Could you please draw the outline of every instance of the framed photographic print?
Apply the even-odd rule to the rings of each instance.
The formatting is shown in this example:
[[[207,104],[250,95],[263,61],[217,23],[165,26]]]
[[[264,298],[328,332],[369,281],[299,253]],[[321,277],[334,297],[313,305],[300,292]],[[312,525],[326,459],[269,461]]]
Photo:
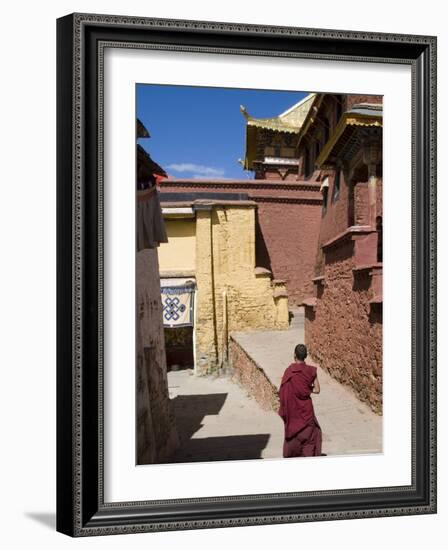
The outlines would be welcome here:
[[[58,19],[58,385],[57,530],[72,536],[80,536],[432,513],[436,512],[436,170],[436,39],[431,37],[83,14]]]

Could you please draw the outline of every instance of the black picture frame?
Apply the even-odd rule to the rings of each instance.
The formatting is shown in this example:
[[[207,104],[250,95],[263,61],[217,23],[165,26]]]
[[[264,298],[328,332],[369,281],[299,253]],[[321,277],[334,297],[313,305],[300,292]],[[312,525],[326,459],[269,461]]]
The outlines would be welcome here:
[[[294,522],[436,513],[436,37],[222,23],[86,14],[72,14],[57,20],[57,291],[58,295],[57,318],[57,530],[70,536],[82,536]],[[102,353],[102,253],[102,180],[98,176],[102,169],[102,90],[104,48],[111,44],[127,48],[152,47],[194,51],[353,61],[409,64],[412,69],[412,260],[412,482],[411,486],[298,493],[288,493],[160,501],[130,502],[106,503],[103,496],[102,435],[103,374]]]

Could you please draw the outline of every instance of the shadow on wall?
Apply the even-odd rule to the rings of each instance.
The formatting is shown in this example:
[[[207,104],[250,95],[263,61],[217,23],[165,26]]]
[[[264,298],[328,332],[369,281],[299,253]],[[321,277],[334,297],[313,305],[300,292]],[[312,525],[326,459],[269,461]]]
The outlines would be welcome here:
[[[225,460],[237,460],[261,458],[262,451],[266,446],[270,438],[270,434],[228,435],[198,438],[193,438],[194,434],[203,426],[203,417],[210,415],[218,415],[227,397],[227,393],[217,394],[179,395],[172,401],[180,442],[180,449],[163,463],[199,462]],[[217,431],[222,429],[217,422]]]
[[[371,285],[371,277],[368,272],[367,272],[359,274],[355,274],[353,282],[352,289],[354,291],[362,291],[367,292],[369,289]]]
[[[52,531],[56,530],[56,512],[25,512],[25,516],[31,519],[52,530]]]
[[[369,322],[372,324],[377,323],[381,323],[383,322],[382,307],[382,303],[377,303],[379,304],[371,304],[370,310],[369,313]]]
[[[260,224],[258,211],[256,211],[255,218],[255,249],[256,267],[261,267],[267,269],[272,272],[272,267],[269,253]]]

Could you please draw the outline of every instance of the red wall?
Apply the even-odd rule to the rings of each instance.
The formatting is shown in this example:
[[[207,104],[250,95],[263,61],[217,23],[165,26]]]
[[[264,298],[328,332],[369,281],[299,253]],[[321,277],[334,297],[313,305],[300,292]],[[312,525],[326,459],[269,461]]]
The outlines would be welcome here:
[[[352,388],[359,398],[369,404],[374,411],[382,412],[382,305],[377,303],[371,304],[378,297],[370,269],[360,270],[353,269],[362,264],[375,263],[377,246],[376,234],[370,234],[358,241],[358,249],[352,238],[348,237],[322,249],[317,257],[315,274],[324,276],[324,280],[316,285],[312,294],[317,298],[316,307],[306,306],[305,331],[306,343],[313,358],[336,379]],[[341,171],[339,198],[333,201],[334,176],[330,177],[327,210],[320,222],[319,247],[345,232],[349,225],[349,189]],[[354,188],[355,224],[365,226],[369,225],[368,182],[358,182]],[[377,183],[377,216],[382,214],[382,180]]]
[[[369,404],[374,411],[382,413],[382,268],[377,263],[377,241],[376,226],[359,234],[346,232],[351,225],[371,226],[367,167],[363,162],[363,153],[360,149],[351,166],[354,186],[352,192],[344,170],[340,171],[339,195],[335,197],[334,188],[336,171],[315,171],[310,179],[319,178],[322,183],[328,176],[327,206],[322,211],[314,273],[324,279],[315,281],[314,287],[306,302],[305,313],[305,339],[311,356],[328,372],[340,382],[352,388],[359,398]],[[381,103],[382,96],[350,95],[344,98],[344,112],[359,103]],[[325,97],[320,110],[335,125],[335,104],[331,97]],[[376,216],[382,216],[382,177],[377,180]],[[310,127],[310,142],[319,135],[319,128]]]
[[[274,202],[270,203],[259,203],[258,213],[260,222],[261,233],[269,253],[270,259],[270,267],[275,278],[285,280],[288,292],[290,305],[299,304],[312,292],[312,279],[314,275],[315,253],[318,236],[321,205],[316,205]]]
[[[347,240],[327,252],[324,285],[318,285],[318,304],[316,308],[306,307],[305,330],[306,344],[311,355],[320,365],[335,378],[353,389],[360,399],[366,402],[377,412],[382,412],[382,313],[381,305],[368,303],[374,298],[374,290],[371,284],[371,278],[368,271],[354,272],[353,241]]]
[[[334,198],[334,187],[335,177],[334,173],[328,172],[329,184],[327,199],[327,208],[325,214],[322,215],[320,227],[320,235],[319,240],[320,244],[324,243],[338,234],[343,232],[348,226],[348,221],[349,187],[345,181],[344,173],[341,169],[340,176],[339,194],[337,198]]]
[[[161,198],[163,202],[163,192],[220,192],[247,193],[258,205],[256,236],[256,248],[257,266],[271,269],[274,279],[282,279],[286,281],[290,305],[299,304],[312,290],[312,278],[314,274],[315,253],[317,247],[321,214],[321,200],[320,185],[303,182],[285,182],[262,180],[207,181],[199,180],[167,180],[161,182]]]

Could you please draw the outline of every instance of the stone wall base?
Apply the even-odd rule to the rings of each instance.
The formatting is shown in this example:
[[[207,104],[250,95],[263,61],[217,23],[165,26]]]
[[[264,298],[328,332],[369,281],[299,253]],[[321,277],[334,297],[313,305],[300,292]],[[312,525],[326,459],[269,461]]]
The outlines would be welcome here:
[[[277,389],[268,378],[265,373],[258,365],[235,340],[231,336],[230,341],[230,363],[232,371],[232,378],[247,391],[250,397],[256,400],[262,409],[278,411],[279,407],[279,398]]]

